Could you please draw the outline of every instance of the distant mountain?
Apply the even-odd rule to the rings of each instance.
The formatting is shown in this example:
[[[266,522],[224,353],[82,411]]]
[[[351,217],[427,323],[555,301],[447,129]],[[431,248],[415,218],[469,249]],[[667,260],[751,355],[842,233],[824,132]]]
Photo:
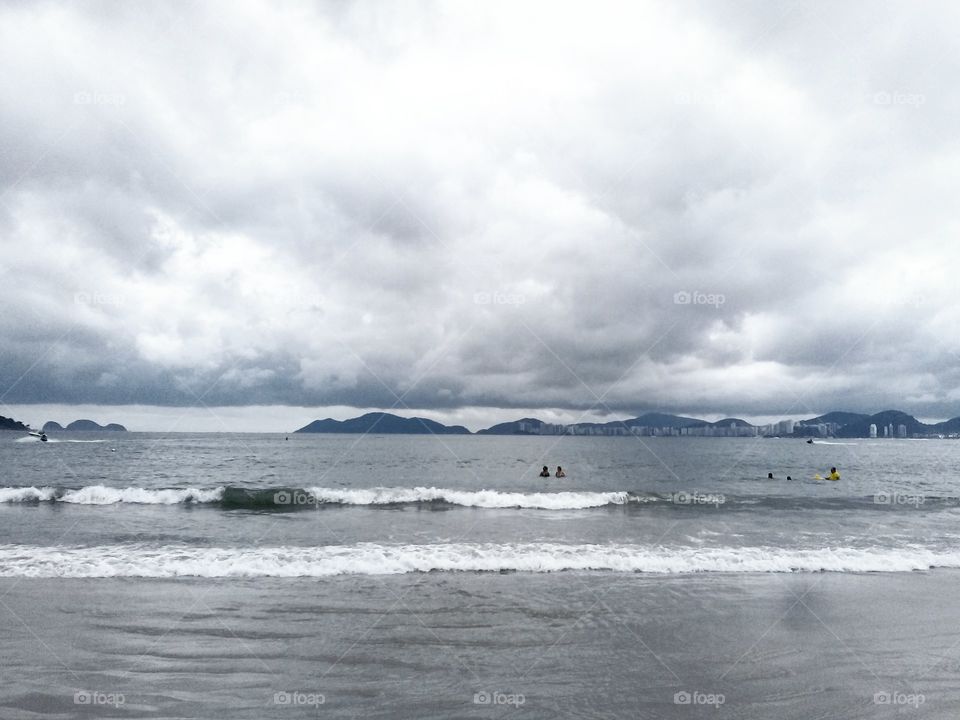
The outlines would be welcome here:
[[[862,421],[869,417],[867,414],[839,411],[834,411],[817,417],[806,420],[799,421],[798,424],[805,425],[812,425],[834,423],[843,426]]]
[[[956,417],[943,422],[934,424],[929,426],[932,432],[945,434],[960,433],[960,417]]]
[[[705,420],[698,420],[695,425],[691,425],[690,427],[729,427],[732,425],[735,427],[754,427],[745,420],[741,420],[740,418],[725,418],[722,420],[718,420],[715,422],[708,422]]]
[[[524,418],[519,420],[497,424],[488,428],[479,430],[476,434],[487,435],[539,435],[543,425],[547,425],[543,421],[536,418]]]
[[[592,422],[583,422],[566,425],[548,423],[536,418],[526,418],[497,424],[488,428],[479,430],[476,434],[493,435],[554,435],[561,434],[584,435],[618,435],[631,434],[631,428],[649,428],[653,429],[699,427],[713,424],[703,420],[661,413],[647,413],[636,418],[612,421],[604,423]],[[727,428],[732,420],[722,421]],[[741,420],[734,420],[739,425],[746,424]]]
[[[849,438],[860,437],[869,437],[869,430],[871,423],[877,426],[879,436],[883,437],[883,427],[893,425],[895,435],[901,424],[906,426],[906,431],[908,436],[919,434],[920,435],[938,432],[933,427],[921,422],[914,417],[904,412],[896,410],[887,410],[861,419],[844,426],[838,430],[837,436]]]
[[[368,433],[385,434],[470,434],[469,430],[462,426],[447,426],[427,418],[405,418],[382,412],[373,412],[351,419],[340,421],[329,418],[315,421],[295,431],[297,433],[351,433],[364,434]]]
[[[0,430],[22,431],[24,432],[29,431],[29,427],[21,422],[0,415]]]
[[[115,423],[111,423],[105,426],[99,424],[91,420],[85,419],[80,419],[68,424],[65,428],[58,423],[51,421],[46,422],[43,426],[43,432],[48,433],[62,431],[72,431],[95,432],[107,431],[116,432],[127,432],[125,427]]]
[[[646,413],[641,416],[623,421],[622,424],[632,427],[654,427],[658,428],[671,427],[687,427],[704,423],[703,420],[669,414],[659,413]]]

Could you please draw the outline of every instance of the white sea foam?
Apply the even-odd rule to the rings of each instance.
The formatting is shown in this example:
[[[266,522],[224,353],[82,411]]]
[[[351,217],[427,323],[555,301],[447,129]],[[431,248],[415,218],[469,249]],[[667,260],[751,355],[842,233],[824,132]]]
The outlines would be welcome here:
[[[189,488],[183,489],[158,489],[154,490],[132,487],[119,489],[99,485],[86,487],[76,490],[67,491],[58,499],[62,502],[93,505],[104,505],[120,503],[151,504],[209,503],[220,501],[224,488],[204,489]]]
[[[99,485],[58,492],[55,488],[47,487],[10,487],[0,488],[0,502],[7,503],[49,501],[88,505],[108,505],[120,503],[153,504],[208,503],[220,501],[224,488],[204,489],[189,488],[181,489],[146,489],[134,487],[122,488],[113,488]]]
[[[43,501],[48,501],[55,498],[57,492],[55,488],[47,487],[4,487],[0,489],[0,503],[32,502]]]
[[[602,492],[580,492],[570,491],[535,493],[508,492],[493,490],[468,491],[429,487],[402,488],[340,489],[315,487],[307,489],[308,501],[320,504],[335,503],[353,505],[372,505],[427,502],[442,502],[469,507],[491,508],[572,509],[583,509],[614,504],[619,505],[627,503],[631,498],[626,491]]]
[[[104,439],[89,439],[85,440],[77,439],[64,439],[48,437],[46,441],[42,441],[39,437],[33,436],[27,436],[25,437],[19,438],[14,442],[36,442],[59,443],[103,443],[107,441]]]
[[[250,493],[266,493],[267,497],[279,507],[318,504],[373,505],[441,502],[468,507],[487,508],[510,508],[576,510],[642,501],[625,491],[607,492],[576,492],[572,491],[536,493],[506,492],[494,490],[467,491],[431,487],[350,489],[317,487],[304,490],[264,489],[249,489]],[[0,502],[54,501],[78,504],[105,505],[120,503],[153,504],[205,503],[219,502],[224,497],[224,488],[207,489],[193,488],[176,489],[114,488],[100,485],[60,491],[50,487],[0,488]]]
[[[811,549],[787,549],[768,547],[722,548],[656,547],[633,545],[568,545],[544,543],[518,544],[463,544],[388,545],[370,543],[346,546],[226,548],[130,545],[112,545],[89,547],[46,547],[0,544],[0,577],[127,577],[168,578],[184,576],[207,577],[320,577],[348,574],[377,575],[440,571],[511,571],[536,573],[576,570],[670,574],[701,573],[860,572],[907,572],[937,567],[960,568],[960,551],[941,552],[919,547],[892,549],[862,549],[847,547]]]

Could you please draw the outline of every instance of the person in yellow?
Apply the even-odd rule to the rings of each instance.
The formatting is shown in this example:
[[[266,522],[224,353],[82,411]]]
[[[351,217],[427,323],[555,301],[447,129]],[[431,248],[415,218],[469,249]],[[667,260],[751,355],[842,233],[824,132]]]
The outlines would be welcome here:
[[[819,473],[815,474],[814,479],[817,480],[831,480],[835,481],[840,480],[840,475],[836,467],[831,467],[830,474],[826,477],[822,477]]]

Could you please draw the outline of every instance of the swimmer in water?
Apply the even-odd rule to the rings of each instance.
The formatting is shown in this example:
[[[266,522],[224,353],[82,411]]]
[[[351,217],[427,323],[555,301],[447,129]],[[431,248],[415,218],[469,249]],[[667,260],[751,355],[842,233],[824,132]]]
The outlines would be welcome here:
[[[561,466],[557,466],[557,469],[555,475],[556,478],[562,478],[566,477],[565,473],[562,468]]]
[[[541,472],[539,477],[545,477],[549,478],[551,475],[548,466],[544,465]]]

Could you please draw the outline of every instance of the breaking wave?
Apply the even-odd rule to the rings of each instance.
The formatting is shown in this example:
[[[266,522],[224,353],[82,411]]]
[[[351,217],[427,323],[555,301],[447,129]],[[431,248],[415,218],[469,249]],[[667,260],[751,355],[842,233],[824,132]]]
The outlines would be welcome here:
[[[102,578],[113,577],[170,578],[188,576],[218,578],[243,577],[323,577],[341,575],[379,575],[436,572],[527,572],[594,571],[669,574],[710,573],[867,572],[901,572],[960,567],[960,553],[936,551],[914,546],[892,549],[862,549],[847,547],[808,549],[787,549],[772,547],[727,547],[704,549],[633,545],[571,545],[544,543],[504,544],[443,544],[397,545],[366,543],[354,545],[314,547],[205,547],[118,545],[83,547],[46,547],[0,544],[0,577],[38,577]]]
[[[708,512],[746,512],[762,509],[791,511],[817,509],[829,510],[930,511],[960,508],[960,496],[908,495],[894,491],[884,491],[861,497],[802,495],[752,495],[734,496],[693,490],[664,493],[633,491],[587,491],[519,492],[499,490],[468,490],[431,487],[381,487],[360,489],[312,487],[308,488],[281,487],[262,489],[228,486],[151,489],[137,487],[115,488],[100,484],[78,488],[45,487],[0,487],[0,503],[66,503],[84,505],[142,504],[153,505],[202,505],[230,509],[289,511],[350,506],[373,507],[407,506],[433,508],[457,507],[468,508],[556,510],[586,510],[598,508],[631,507],[659,508],[664,511],[698,509]]]

